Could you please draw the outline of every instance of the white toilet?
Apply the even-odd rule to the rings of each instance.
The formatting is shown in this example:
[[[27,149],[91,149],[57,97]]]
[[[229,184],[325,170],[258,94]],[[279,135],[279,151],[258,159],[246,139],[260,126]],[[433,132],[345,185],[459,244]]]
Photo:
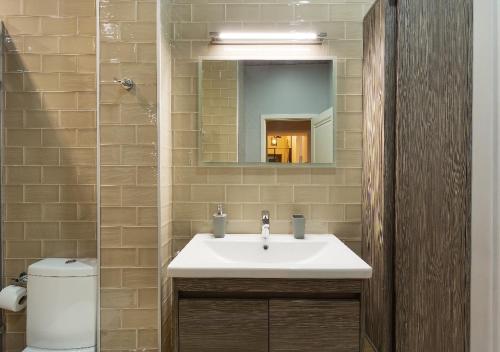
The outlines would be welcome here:
[[[28,271],[27,300],[27,346],[23,352],[96,352],[97,268],[96,259],[81,259],[49,258],[37,262],[29,266]]]

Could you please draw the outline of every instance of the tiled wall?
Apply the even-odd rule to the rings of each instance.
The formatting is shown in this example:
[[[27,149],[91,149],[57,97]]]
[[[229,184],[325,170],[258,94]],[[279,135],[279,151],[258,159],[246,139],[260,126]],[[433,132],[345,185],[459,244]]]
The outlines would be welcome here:
[[[237,122],[238,113],[237,102],[237,91],[238,66],[236,61],[216,60],[205,60],[202,65],[202,75],[201,84],[203,109],[200,111],[203,128],[201,140],[202,149],[201,154],[201,159],[205,162],[236,162],[238,153]]]
[[[3,223],[4,285],[27,268],[30,263],[44,257],[96,257],[96,140],[95,25],[95,0],[1,0],[0,5],[0,18],[4,23],[5,36],[4,40],[5,64],[3,68],[5,108],[3,115],[2,157],[3,173],[2,197]],[[21,351],[25,346],[25,313],[7,313],[4,351]]]
[[[158,351],[159,347],[158,212],[157,164],[158,160],[156,74],[156,0],[122,0],[118,1],[100,0],[100,122],[101,238],[101,351]],[[114,82],[114,78],[132,78],[137,86],[128,92]]]
[[[361,233],[360,217],[361,189],[361,99],[362,19],[372,0],[315,0],[307,4],[301,1],[258,1],[246,2],[226,0],[210,1],[197,1],[175,0],[171,7],[170,16],[174,38],[172,51],[173,59],[172,121],[173,131],[173,223],[174,251],[182,248],[195,233],[211,231],[211,216],[217,203],[224,203],[228,216],[228,232],[237,233],[258,232],[260,211],[267,208],[271,213],[271,228],[274,233],[291,232],[290,218],[292,213],[304,213],[307,219],[307,231],[314,233],[334,233],[358,251]],[[198,111],[197,68],[199,57],[230,56],[306,56],[329,55],[338,57],[338,101],[337,169],[317,169],[241,168],[199,167],[197,157],[197,115]],[[329,39],[323,46],[281,46],[277,49],[264,46],[255,47],[209,46],[208,32],[223,30],[294,30],[327,31]]]

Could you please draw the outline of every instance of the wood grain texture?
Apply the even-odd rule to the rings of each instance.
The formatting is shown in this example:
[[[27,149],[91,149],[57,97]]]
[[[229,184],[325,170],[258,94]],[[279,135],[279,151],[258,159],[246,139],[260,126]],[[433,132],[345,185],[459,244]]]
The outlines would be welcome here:
[[[200,293],[208,293],[214,296],[226,294],[248,294],[257,297],[275,296],[280,294],[289,295],[313,295],[316,297],[336,297],[347,294],[357,296],[361,291],[361,280],[341,280],[277,279],[242,279],[232,278],[228,279],[218,278],[209,279],[187,278],[175,278],[174,283],[175,287],[181,296],[186,295]]]
[[[359,323],[360,305],[359,301],[341,300],[269,300],[269,352],[276,352],[359,352]]]
[[[179,304],[179,352],[268,352],[268,300],[241,300],[219,299],[215,300],[199,299],[180,299]]]
[[[472,0],[439,1],[433,0],[398,0],[397,120],[396,125],[396,226],[395,263],[396,317],[395,340],[396,351],[427,351],[454,352],[469,351],[470,237],[472,82]]]
[[[393,283],[394,229],[395,222],[394,205],[395,163],[396,77],[396,51],[396,8],[387,0],[377,0],[364,18],[363,29],[363,156],[362,205],[362,257],[373,269],[372,279],[363,282],[362,305],[362,334],[368,336],[378,351],[393,352],[393,315],[394,287]]]

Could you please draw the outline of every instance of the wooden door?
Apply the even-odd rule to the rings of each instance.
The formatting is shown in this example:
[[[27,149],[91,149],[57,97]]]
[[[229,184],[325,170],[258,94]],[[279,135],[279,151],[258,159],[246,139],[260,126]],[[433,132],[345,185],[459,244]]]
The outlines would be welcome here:
[[[286,300],[274,299],[269,301],[269,352],[359,352],[360,328],[359,316],[360,312],[360,302],[353,300]]]
[[[178,330],[179,342],[178,352],[268,352],[268,300],[224,299],[179,299],[179,326]]]

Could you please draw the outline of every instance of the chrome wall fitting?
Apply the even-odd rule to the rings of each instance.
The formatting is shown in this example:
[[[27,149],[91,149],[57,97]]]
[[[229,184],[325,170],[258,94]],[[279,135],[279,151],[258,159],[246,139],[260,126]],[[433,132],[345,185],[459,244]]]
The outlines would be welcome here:
[[[114,81],[115,83],[119,83],[125,90],[130,91],[133,87],[134,89],[135,84],[133,80],[126,78],[120,80],[115,78]]]

